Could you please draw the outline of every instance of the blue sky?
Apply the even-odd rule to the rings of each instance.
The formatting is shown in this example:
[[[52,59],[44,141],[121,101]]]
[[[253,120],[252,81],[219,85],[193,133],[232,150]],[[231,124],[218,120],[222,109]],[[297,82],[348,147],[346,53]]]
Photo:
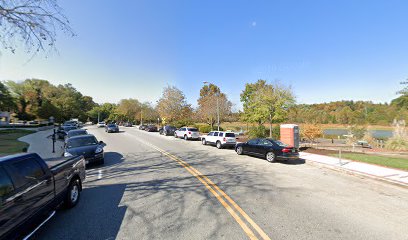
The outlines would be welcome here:
[[[58,53],[40,54],[27,63],[30,57],[21,50],[15,54],[3,52],[0,57],[0,80],[19,80],[32,77],[46,79],[55,84],[71,83],[84,94],[92,96],[98,102],[116,102],[123,98],[135,98],[156,103],[165,85],[175,85],[185,93],[189,102],[195,105],[203,81],[213,82],[222,88],[239,110],[239,95],[247,82],[254,82],[260,78],[292,86],[299,103],[316,103],[340,100],[370,100],[376,102],[388,102],[396,97],[395,93],[400,87],[398,83],[408,77],[408,13],[408,1],[400,1],[219,1],[178,0],[147,1],[70,0],[60,2],[77,35],[74,39],[60,34],[57,43]]]

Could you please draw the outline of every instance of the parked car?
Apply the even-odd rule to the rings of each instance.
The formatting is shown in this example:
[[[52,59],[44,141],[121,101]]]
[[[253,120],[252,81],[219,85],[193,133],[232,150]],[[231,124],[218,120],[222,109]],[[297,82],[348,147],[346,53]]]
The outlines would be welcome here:
[[[93,163],[104,164],[104,152],[103,147],[106,145],[102,141],[98,142],[95,136],[89,134],[87,135],[82,135],[69,138],[66,142],[64,152],[64,156],[67,157],[82,155],[85,157],[85,163],[88,164]]]
[[[28,124],[31,125],[36,125],[40,123],[37,121],[29,121]]]
[[[232,132],[213,131],[203,136],[202,135],[201,140],[203,145],[210,144],[214,145],[219,149],[220,149],[224,147],[235,147],[236,143],[236,137],[234,133]]]
[[[154,125],[150,125],[146,127],[145,130],[145,131],[150,132],[157,132],[158,130],[156,126]]]
[[[144,129],[148,126],[146,125],[140,125],[139,128],[139,130],[146,130]]]
[[[372,146],[366,141],[357,141],[355,144],[355,145],[363,148],[367,148],[372,149]]]
[[[56,132],[57,138],[62,139],[64,139],[66,135],[67,135],[69,131],[77,129],[77,127],[75,126],[61,126],[61,128],[60,126]]]
[[[55,159],[46,163],[37,153],[9,155],[0,159],[0,239],[22,239],[29,236],[55,214],[55,209],[62,203],[69,208],[73,207],[79,202],[82,188],[82,183],[85,178],[85,159],[81,156],[67,158]]]
[[[127,127],[131,127],[134,125],[132,123],[128,122],[123,124],[125,125],[123,126]]]
[[[176,127],[168,125],[165,126],[159,129],[159,133],[162,135],[169,136],[174,136],[174,132],[178,129]]]
[[[76,129],[68,131],[67,136],[66,134],[66,139],[76,136],[82,135],[86,135],[88,134],[87,130],[83,129]]]
[[[174,132],[175,139],[176,138],[183,138],[186,140],[191,139],[198,140],[200,136],[199,133],[198,129],[193,127],[182,127]]]
[[[78,122],[74,121],[65,121],[63,125],[64,126],[74,126],[78,127]]]
[[[283,160],[285,161],[291,159],[299,159],[299,154],[297,149],[293,147],[276,140],[264,138],[258,138],[256,139],[252,139],[244,143],[238,143],[235,148],[238,155],[246,154],[261,157],[266,158],[266,160],[270,162],[274,162],[278,160]]]
[[[111,133],[112,132],[119,132],[119,126],[115,124],[107,124],[105,128],[105,132]]]
[[[103,122],[98,122],[97,125],[98,128],[105,127],[106,126],[105,122],[101,121]]]

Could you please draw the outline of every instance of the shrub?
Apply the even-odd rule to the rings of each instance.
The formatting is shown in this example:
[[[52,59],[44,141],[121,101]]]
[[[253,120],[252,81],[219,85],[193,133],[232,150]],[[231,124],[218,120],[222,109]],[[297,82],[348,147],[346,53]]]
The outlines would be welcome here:
[[[401,137],[395,137],[391,138],[386,142],[385,147],[388,149],[396,151],[404,151],[408,150],[408,139]]]
[[[258,125],[258,126],[250,128],[248,134],[250,138],[263,138],[269,135],[269,130],[263,125]]]
[[[217,126],[213,126],[212,130],[210,125],[200,125],[198,126],[197,126],[200,132],[205,133],[207,133],[211,131],[218,130]],[[222,127],[220,127],[220,131],[224,131]]]
[[[185,126],[189,126],[193,124],[191,121],[187,120],[178,120],[180,121],[175,121],[170,124],[171,125],[177,127],[175,128],[180,128]]]

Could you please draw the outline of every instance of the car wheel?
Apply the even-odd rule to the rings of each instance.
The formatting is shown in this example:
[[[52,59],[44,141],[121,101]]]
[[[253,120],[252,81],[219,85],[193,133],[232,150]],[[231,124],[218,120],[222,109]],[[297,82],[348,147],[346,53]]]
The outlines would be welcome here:
[[[206,145],[207,143],[204,137],[202,140],[202,145]]]
[[[240,146],[236,148],[236,152],[238,155],[242,155],[243,153],[243,148]]]
[[[188,138],[187,135],[184,135],[184,140],[186,140],[187,142]]]
[[[219,141],[217,141],[216,146],[219,150],[220,149],[222,148],[221,142]]]
[[[274,153],[272,152],[268,152],[266,155],[266,160],[271,163],[276,161],[276,157]]]
[[[78,202],[80,197],[80,187],[79,180],[73,180],[70,184],[66,195],[64,203],[67,208],[71,208],[75,206]]]
[[[103,165],[104,163],[104,158],[103,158],[99,161],[99,165]]]

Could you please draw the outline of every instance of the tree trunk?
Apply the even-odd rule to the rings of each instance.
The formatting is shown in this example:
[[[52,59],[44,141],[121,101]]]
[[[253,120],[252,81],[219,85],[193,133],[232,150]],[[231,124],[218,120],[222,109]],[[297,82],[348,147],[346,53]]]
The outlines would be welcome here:
[[[269,120],[270,126],[270,136],[268,137],[272,138],[272,116],[270,113],[270,120],[269,118],[270,122]]]

